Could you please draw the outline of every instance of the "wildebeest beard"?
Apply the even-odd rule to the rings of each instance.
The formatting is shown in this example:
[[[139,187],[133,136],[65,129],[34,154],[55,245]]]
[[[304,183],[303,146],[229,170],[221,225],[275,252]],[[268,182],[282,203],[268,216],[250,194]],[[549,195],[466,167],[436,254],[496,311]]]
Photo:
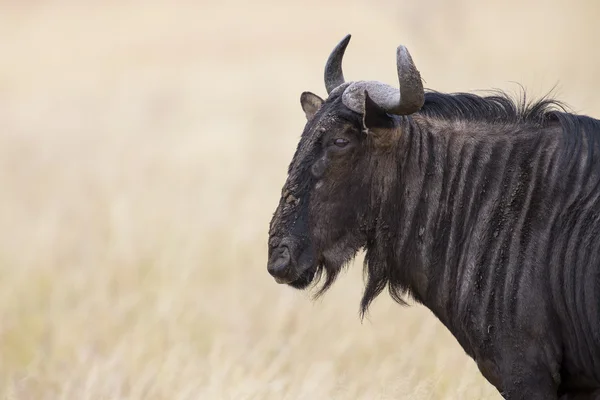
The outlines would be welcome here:
[[[358,209],[355,203],[335,206],[329,203],[323,203],[316,201],[313,215],[319,216],[315,221],[311,221],[310,228],[315,246],[322,251],[319,259],[315,276],[315,284],[319,283],[322,278],[324,278],[323,284],[316,293],[315,297],[319,297],[329,289],[340,273],[354,258],[359,251],[366,246],[366,233],[365,214]],[[344,187],[344,194],[332,194],[338,199],[359,199],[363,197],[358,193],[367,189],[357,184]]]

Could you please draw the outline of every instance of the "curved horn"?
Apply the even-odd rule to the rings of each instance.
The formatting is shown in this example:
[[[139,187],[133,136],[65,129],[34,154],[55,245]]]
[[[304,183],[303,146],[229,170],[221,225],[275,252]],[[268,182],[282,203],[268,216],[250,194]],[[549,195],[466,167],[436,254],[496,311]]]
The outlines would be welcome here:
[[[328,94],[337,87],[345,82],[342,69],[342,61],[344,53],[352,35],[348,34],[340,41],[331,53],[326,63],[324,77],[326,89]]]
[[[401,115],[409,115],[419,110],[424,105],[424,90],[420,74],[414,63],[410,54],[405,46],[401,45],[397,48],[397,69],[400,88],[399,92],[393,93],[377,102],[383,109],[392,114]]]
[[[397,50],[397,66],[400,88],[400,101],[398,105],[398,110],[406,115],[411,114],[419,110],[424,105],[424,89],[420,73],[416,67],[407,48],[401,45]]]

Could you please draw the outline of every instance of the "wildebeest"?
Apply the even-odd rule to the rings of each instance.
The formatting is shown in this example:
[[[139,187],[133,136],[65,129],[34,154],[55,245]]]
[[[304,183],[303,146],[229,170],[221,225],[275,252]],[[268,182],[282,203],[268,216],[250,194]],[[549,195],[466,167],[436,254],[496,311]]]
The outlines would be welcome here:
[[[289,168],[279,204],[270,224],[268,272],[278,281],[302,290],[325,275],[319,294],[329,288],[344,265],[364,249],[366,286],[361,304],[362,315],[376,296],[387,287],[393,299],[402,304],[408,296],[428,307],[455,337],[486,378],[508,399],[600,398],[600,120],[569,113],[561,103],[546,97],[536,102],[515,101],[501,92],[483,98],[472,94],[444,94],[424,90],[421,77],[404,45],[397,48],[398,89],[376,81],[345,82],[341,62],[350,38],[349,34],[334,48],[325,66],[326,101],[308,91],[301,94],[301,104],[308,120]]]

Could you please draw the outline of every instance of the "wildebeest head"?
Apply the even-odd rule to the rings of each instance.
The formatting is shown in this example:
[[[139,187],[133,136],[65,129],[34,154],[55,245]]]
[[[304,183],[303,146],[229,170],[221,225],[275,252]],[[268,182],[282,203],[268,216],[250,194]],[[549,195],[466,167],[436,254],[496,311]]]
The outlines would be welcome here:
[[[420,76],[405,46],[399,46],[397,50],[397,65],[400,90],[376,81],[345,82],[342,70],[342,58],[350,39],[348,34],[335,48],[327,61],[325,69],[325,84],[329,97],[325,100],[310,92],[301,93],[301,102],[307,121],[296,151],[288,170],[288,177],[282,191],[281,199],[270,224],[268,272],[280,283],[286,283],[297,288],[306,288],[318,274],[325,272],[327,277],[322,292],[329,287],[342,267],[366,244],[370,221],[369,215],[373,201],[370,188],[374,184],[369,173],[379,163],[379,157],[389,152],[393,137],[401,132],[402,119],[393,115],[409,115],[419,110],[424,103],[424,92]]]

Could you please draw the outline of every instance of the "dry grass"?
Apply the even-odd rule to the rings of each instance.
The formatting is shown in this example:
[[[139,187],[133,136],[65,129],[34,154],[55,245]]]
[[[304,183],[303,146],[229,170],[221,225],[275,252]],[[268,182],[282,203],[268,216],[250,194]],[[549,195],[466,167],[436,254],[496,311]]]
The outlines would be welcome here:
[[[422,307],[400,308],[382,294],[363,325],[357,315],[362,286],[360,266],[356,264],[323,299],[313,303],[308,295],[275,284],[266,272],[266,230],[304,121],[298,100],[301,90],[311,90],[323,95],[322,68],[332,46],[348,31],[354,34],[345,65],[347,78],[375,78],[395,83],[394,50],[398,43],[407,43],[429,87],[449,91],[497,87],[517,91],[516,80],[540,95],[559,82],[558,94],[578,111],[600,115],[599,80],[600,61],[595,44],[600,32],[596,2],[510,1],[491,6],[477,0],[413,2],[380,1],[290,2],[108,2],[88,4],[66,1],[1,2],[0,25],[0,296],[0,394],[7,399],[407,399],[500,398],[442,326]]]

